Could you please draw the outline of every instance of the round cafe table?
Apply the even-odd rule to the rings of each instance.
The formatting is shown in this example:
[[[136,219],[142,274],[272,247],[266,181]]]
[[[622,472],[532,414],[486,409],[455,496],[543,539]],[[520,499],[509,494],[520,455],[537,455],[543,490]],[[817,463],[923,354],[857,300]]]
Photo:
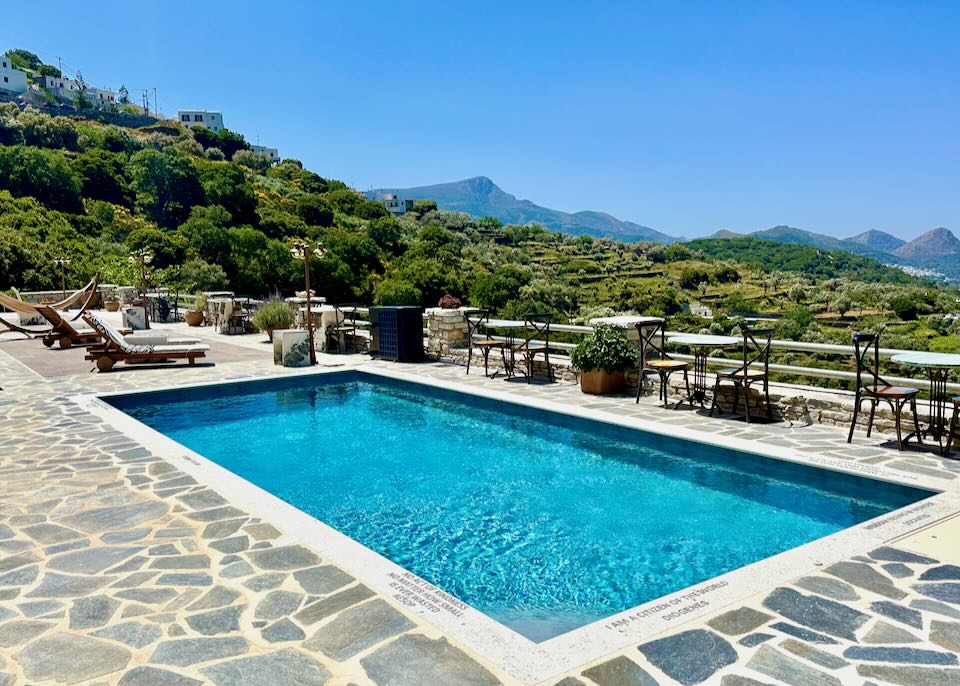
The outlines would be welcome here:
[[[514,352],[516,340],[516,333],[526,329],[527,325],[527,321],[521,320],[486,319],[481,323],[487,332],[494,330],[504,330],[506,339],[505,344],[509,351],[509,355],[504,357],[504,362],[507,378],[514,378],[516,366]],[[493,376],[496,377],[496,371]]]
[[[929,405],[930,409],[928,426],[922,432],[924,436],[932,436],[937,440],[942,452],[946,453],[951,446],[943,446],[944,439],[948,434],[946,408],[949,398],[946,387],[952,369],[960,369],[960,354],[928,352],[907,352],[892,356],[891,361],[898,364],[923,368],[927,370],[929,381]]]
[[[702,334],[678,334],[669,337],[668,342],[673,345],[690,348],[694,356],[694,362],[693,385],[687,401],[691,404],[698,404],[703,408],[707,392],[707,360],[711,351],[720,348],[726,348],[743,343],[743,339],[739,337]]]

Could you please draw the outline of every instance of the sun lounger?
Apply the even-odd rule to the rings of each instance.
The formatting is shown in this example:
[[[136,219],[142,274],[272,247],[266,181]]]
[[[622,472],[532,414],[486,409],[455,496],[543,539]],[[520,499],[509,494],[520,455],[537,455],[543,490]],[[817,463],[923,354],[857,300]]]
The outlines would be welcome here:
[[[210,346],[195,343],[179,344],[150,345],[131,343],[121,333],[92,313],[84,313],[84,320],[103,337],[104,343],[91,345],[84,359],[95,362],[99,371],[103,372],[111,370],[117,362],[157,362],[173,359],[186,359],[190,365],[195,364],[195,359],[204,357]]]
[[[57,311],[52,306],[38,305],[35,310],[51,324],[51,330],[43,336],[42,340],[45,347],[51,347],[57,342],[61,348],[66,349],[76,345],[90,345],[100,341],[100,335],[95,329],[84,327],[76,328]],[[125,335],[132,332],[127,329],[122,329],[118,333]]]

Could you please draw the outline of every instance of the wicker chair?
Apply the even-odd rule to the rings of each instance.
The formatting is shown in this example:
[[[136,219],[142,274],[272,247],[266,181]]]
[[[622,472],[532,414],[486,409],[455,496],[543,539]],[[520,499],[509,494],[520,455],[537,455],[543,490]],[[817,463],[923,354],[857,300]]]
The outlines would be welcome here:
[[[857,379],[854,412],[848,436],[847,443],[851,443],[862,401],[866,400],[870,402],[871,406],[867,429],[867,437],[871,434],[876,408],[880,401],[888,402],[894,413],[897,437],[898,449],[903,450],[904,442],[902,435],[902,412],[905,405],[909,402],[914,422],[914,433],[918,442],[922,443],[916,404],[916,399],[919,392],[916,388],[894,386],[883,379],[879,373],[879,334],[856,333],[852,337],[854,347]]]
[[[548,313],[529,313],[525,317],[524,339],[522,343],[516,344],[511,348],[511,373],[516,374],[516,357],[520,357],[524,366],[524,373],[528,384],[532,381],[534,364],[537,355],[542,354],[546,363],[548,378],[550,382],[554,381],[553,371],[550,365],[549,350],[550,322],[552,316]]]
[[[504,368],[507,367],[505,356],[506,346],[504,342],[496,340],[490,335],[487,325],[489,321],[489,310],[483,309],[472,309],[465,312],[467,327],[467,340],[468,352],[466,374],[470,373],[471,362],[473,357],[473,348],[481,350],[484,362],[484,375],[489,376],[488,364],[491,351],[500,350]],[[476,341],[474,336],[478,333],[484,334],[484,338]]]
[[[638,404],[643,388],[643,382],[646,371],[656,373],[659,379],[659,392],[658,399],[662,400],[664,409],[668,403],[669,377],[675,372],[682,372],[687,391],[687,397],[691,396],[688,375],[689,363],[672,359],[666,350],[665,322],[661,321],[655,324],[645,323],[637,323],[636,327],[639,335],[640,345],[640,366],[636,398]],[[675,407],[680,407],[681,399]]]

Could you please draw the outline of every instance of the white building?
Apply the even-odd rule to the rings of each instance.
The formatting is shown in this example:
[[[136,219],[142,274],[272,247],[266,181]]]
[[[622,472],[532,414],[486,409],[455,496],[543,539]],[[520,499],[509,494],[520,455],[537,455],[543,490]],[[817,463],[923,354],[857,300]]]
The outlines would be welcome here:
[[[382,201],[390,213],[396,215],[401,215],[414,209],[414,201],[411,199],[400,199],[394,194],[384,194]]]
[[[14,68],[11,60],[7,54],[0,56],[0,90],[12,92],[16,94],[22,93],[27,90],[27,76],[26,72]]]
[[[178,110],[178,118],[181,123],[188,127],[200,126],[211,130],[217,132],[224,128],[222,112],[206,110]]]
[[[45,75],[40,77],[40,84],[42,88],[57,97],[74,101],[81,88],[77,81],[66,77]],[[116,104],[117,96],[115,92],[87,85],[84,91],[87,100],[94,106],[100,108]]]
[[[272,162],[276,162],[280,160],[278,149],[259,145],[250,145],[251,151],[266,156]]]
[[[691,303],[689,306],[689,313],[694,316],[702,318],[711,319],[713,315],[712,309],[699,303]]]

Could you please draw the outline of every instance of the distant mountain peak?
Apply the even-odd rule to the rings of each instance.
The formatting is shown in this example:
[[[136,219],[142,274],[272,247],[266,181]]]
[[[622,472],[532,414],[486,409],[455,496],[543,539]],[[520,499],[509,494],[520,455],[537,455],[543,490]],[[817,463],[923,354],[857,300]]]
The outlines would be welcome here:
[[[886,232],[874,229],[872,229],[846,239],[847,242],[853,243],[864,246],[884,252],[892,253],[907,242]]]
[[[639,224],[618,219],[604,212],[588,211],[569,213],[540,206],[504,191],[486,176],[477,176],[454,182],[409,188],[383,188],[370,191],[367,195],[372,198],[381,198],[386,194],[393,194],[402,199],[427,199],[436,201],[440,209],[464,212],[475,217],[489,216],[494,217],[505,223],[521,224],[538,223],[551,230],[573,235],[585,234],[596,237],[607,237],[629,242],[634,241],[655,241],[667,243],[676,242],[678,239]]]
[[[475,176],[459,182],[476,193],[487,194],[496,191],[504,192],[488,177],[484,176]]]
[[[729,239],[741,237],[745,234],[743,234],[724,229],[721,229],[708,236],[707,238],[714,239]]]
[[[920,259],[941,258],[954,255],[960,255],[960,239],[945,227],[938,227],[923,234],[896,249],[893,254],[899,257],[916,260]]]

